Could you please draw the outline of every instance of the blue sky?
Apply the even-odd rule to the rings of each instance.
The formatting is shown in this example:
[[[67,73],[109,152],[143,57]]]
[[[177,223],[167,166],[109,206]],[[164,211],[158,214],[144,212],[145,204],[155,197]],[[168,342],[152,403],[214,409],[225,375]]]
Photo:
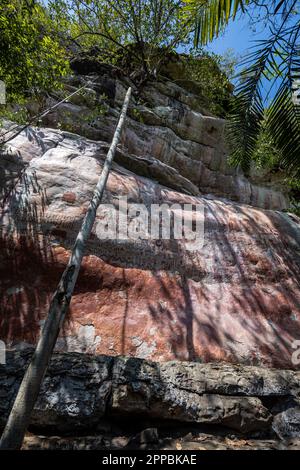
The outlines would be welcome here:
[[[269,27],[266,28],[263,23],[257,23],[255,27],[257,31],[254,31],[254,25],[250,26],[249,16],[245,15],[241,15],[241,16],[228,24],[224,33],[208,45],[207,49],[212,52],[223,55],[228,50],[233,51],[233,52],[237,59],[237,64],[242,61],[243,58],[249,51],[251,47],[255,46],[255,41],[268,38],[269,36]],[[269,89],[269,83],[264,79],[263,84],[264,89],[262,90],[263,96],[267,96]],[[275,85],[270,92],[269,99],[273,98],[279,85]],[[236,81],[232,78],[233,83]]]
[[[209,44],[208,48],[209,50],[218,54],[224,54],[228,49],[232,49],[237,55],[241,55],[245,54],[250,47],[254,45],[254,41],[260,39],[266,38],[268,35],[268,30],[261,27],[256,32],[256,33],[251,30],[249,23],[249,19],[246,15],[242,15],[242,16],[234,21],[230,22],[225,31],[222,35]]]

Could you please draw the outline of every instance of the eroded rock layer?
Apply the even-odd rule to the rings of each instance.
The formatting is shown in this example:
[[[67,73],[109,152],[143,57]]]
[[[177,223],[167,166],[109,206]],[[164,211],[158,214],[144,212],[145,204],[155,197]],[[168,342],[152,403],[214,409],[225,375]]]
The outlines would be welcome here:
[[[238,439],[261,438],[282,441],[300,438],[300,405],[299,401],[300,383],[299,372],[222,364],[203,364],[174,361],[161,364],[136,358],[88,355],[75,353],[53,355],[32,415],[30,431],[41,435],[90,436],[90,445],[101,447],[119,421],[119,434],[125,422],[128,435],[119,441],[119,447],[125,447],[129,444],[159,444],[159,437],[172,425],[172,432],[169,437],[180,435],[180,426],[184,424],[186,434],[189,425],[194,437],[199,436],[204,432]],[[31,349],[7,354],[7,364],[0,366],[0,426],[4,424],[26,366],[32,353]],[[42,441],[31,439],[26,440],[25,445],[43,447]],[[67,439],[56,446],[67,446]],[[143,432],[134,437],[139,427]],[[116,441],[109,444],[116,447]]]
[[[65,324],[56,349],[114,355],[123,354],[161,361],[172,359],[210,361],[227,361],[290,368],[298,368],[297,342],[300,338],[300,239],[299,220],[284,213],[260,209],[211,196],[185,194],[168,187],[168,181],[192,194],[193,183],[164,163],[156,161],[151,165],[136,157],[148,178],[135,172],[135,160],[128,154],[125,146],[121,145],[108,181],[103,202],[112,206],[100,206]],[[0,323],[1,339],[11,346],[20,347],[35,343],[48,308],[50,299],[67,262],[70,251],[100,173],[107,150],[107,142],[88,140],[78,135],[59,130],[29,128],[9,143],[1,157],[1,259],[0,266],[1,282]],[[135,239],[103,239],[98,228],[112,208],[119,208],[119,196],[126,197],[129,204],[143,204],[150,213],[152,204],[179,204],[188,219],[190,213],[183,204],[199,205],[203,210],[204,244],[193,250],[188,240]],[[122,165],[128,156],[131,170]],[[133,224],[138,220],[136,215],[129,220]]]
[[[242,173],[228,164],[228,153],[225,142],[225,120],[214,117],[203,109],[203,100],[199,95],[197,85],[194,91],[184,85],[184,81],[174,79],[174,74],[168,74],[166,78],[151,82],[138,89],[128,78],[123,76],[113,67],[84,59],[73,61],[72,66],[76,74],[68,79],[65,91],[73,92],[80,86],[89,84],[83,95],[76,95],[67,102],[62,104],[43,119],[43,124],[49,127],[60,127],[95,140],[111,141],[122,102],[129,83],[134,88],[129,111],[128,124],[123,136],[123,145],[126,150],[126,158],[122,160],[122,165],[140,175],[150,177],[160,183],[189,194],[212,194],[240,202],[268,209],[286,209],[288,205],[287,197],[273,187],[263,187],[249,181]],[[48,101],[49,106],[55,104],[58,100],[57,96]],[[96,105],[94,100],[100,100],[101,105]]]

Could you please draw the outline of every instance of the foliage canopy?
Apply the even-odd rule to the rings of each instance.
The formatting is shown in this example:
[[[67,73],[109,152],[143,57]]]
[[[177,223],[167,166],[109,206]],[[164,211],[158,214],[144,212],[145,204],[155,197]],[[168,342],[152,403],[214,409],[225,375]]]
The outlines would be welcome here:
[[[34,1],[16,0],[2,0],[0,7],[0,28],[1,32],[0,39],[0,79],[4,81],[6,85],[8,103],[16,103],[27,94],[37,94],[42,90],[50,90],[60,85],[61,79],[68,71],[68,62],[65,49],[61,44],[58,37],[54,33],[47,10],[40,4]]]

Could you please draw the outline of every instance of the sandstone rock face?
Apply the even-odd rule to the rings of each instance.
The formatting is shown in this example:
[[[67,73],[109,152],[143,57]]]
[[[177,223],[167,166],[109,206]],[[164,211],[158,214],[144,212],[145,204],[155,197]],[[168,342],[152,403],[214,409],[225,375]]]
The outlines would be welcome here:
[[[244,434],[250,434],[257,431],[267,431],[272,434],[272,428],[283,439],[300,437],[299,403],[296,401],[300,391],[299,373],[288,371],[269,370],[258,367],[174,362],[161,364],[135,358],[99,356],[74,353],[55,354],[53,356],[32,416],[31,425],[41,431],[53,430],[57,433],[88,431],[100,429],[104,418],[122,417],[143,419],[147,418],[161,422],[171,421],[222,426]],[[0,397],[1,425],[4,424],[25,368],[33,349],[7,354],[7,364],[0,366]],[[288,421],[282,417],[284,413],[289,416],[289,422],[293,421],[293,429],[283,424]],[[287,397],[295,402],[292,410],[287,401]],[[272,399],[272,409],[267,403],[266,398]]]
[[[111,206],[100,206],[67,318],[56,349],[113,355],[122,354],[161,361],[172,360],[226,361],[289,368],[298,368],[296,341],[300,339],[300,294],[299,290],[300,258],[300,239],[299,220],[283,213],[264,210],[207,195],[199,195],[198,186],[181,173],[172,162],[134,156],[121,144],[108,183],[103,202]],[[70,251],[100,173],[107,150],[107,142],[89,140],[69,132],[43,128],[29,128],[8,144],[0,160],[1,182],[0,272],[1,278],[0,337],[9,347],[21,347],[35,343],[48,308],[50,299],[67,262]],[[186,239],[139,239],[133,238],[104,239],[98,230],[109,213],[119,206],[119,196],[127,197],[128,204],[142,204],[150,213],[152,204],[179,204],[186,219],[191,214],[184,204],[200,207],[204,226],[204,242],[196,249],[191,249],[191,242]],[[138,216],[132,214],[129,224],[137,222]],[[127,126],[127,135],[134,127],[130,120]],[[153,133],[152,146],[157,141]]]
[[[159,178],[163,174],[159,161],[174,169],[180,177],[181,191],[194,195],[199,191],[203,194],[212,194],[266,209],[285,209],[289,206],[287,199],[280,191],[251,184],[241,172],[234,169],[228,164],[228,154],[225,143],[225,121],[209,115],[203,108],[201,97],[168,79],[146,84],[141,90],[136,90],[133,83],[134,92],[128,120],[128,125],[123,137],[123,145],[126,150],[126,158],[121,164],[127,168],[126,159],[131,167],[131,160],[143,160],[134,166],[134,172],[153,178],[165,185],[167,180]],[[43,123],[49,127],[62,127],[92,139],[111,141],[115,127],[119,109],[129,83],[110,66],[74,61],[73,68],[78,74],[95,73],[89,81],[85,75],[76,75],[69,80],[67,88],[71,93],[79,85],[89,83],[85,96],[74,96],[69,103],[64,103],[44,118]],[[103,112],[95,112],[95,97],[106,96]],[[156,175],[140,170],[140,166],[144,167],[146,161],[150,162],[146,165],[156,171],[155,166],[160,166]],[[174,185],[167,185],[175,189],[180,189],[176,181]],[[182,180],[188,180],[189,186],[181,184]],[[55,104],[54,98],[49,104]]]

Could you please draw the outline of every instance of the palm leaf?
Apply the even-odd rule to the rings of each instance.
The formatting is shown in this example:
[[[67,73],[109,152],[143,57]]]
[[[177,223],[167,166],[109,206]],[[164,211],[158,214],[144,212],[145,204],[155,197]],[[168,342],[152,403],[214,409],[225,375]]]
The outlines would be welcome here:
[[[233,99],[232,108],[228,121],[228,139],[231,149],[231,159],[234,165],[240,165],[246,173],[249,169],[251,160],[257,145],[258,138],[265,115],[264,106],[263,90],[264,80],[268,79],[267,72],[272,66],[273,59],[271,54],[272,44],[264,42],[259,49],[248,55],[245,61],[240,67],[244,67],[239,76],[239,85],[237,86],[235,95]]]
[[[227,25],[231,18],[234,19],[238,11],[246,6],[250,0],[186,0],[186,5],[185,10],[195,18],[195,32],[194,39],[195,47],[206,44],[219,35],[220,31]]]
[[[236,89],[228,129],[229,140],[232,150],[232,162],[248,170],[255,151],[260,133],[264,124],[274,141],[281,156],[281,163],[290,173],[300,175],[300,106],[293,98],[293,88],[296,79],[300,78],[299,42],[300,34],[300,21],[296,17],[290,26],[290,21],[294,16],[297,5],[297,0],[261,0],[260,7],[267,7],[274,21],[270,20],[270,37],[266,40],[258,42],[243,64],[239,77],[239,84]],[[235,18],[238,11],[242,11],[254,1],[250,0],[186,0],[187,10],[195,17],[195,45],[205,45],[220,33],[230,20]],[[271,103],[267,102],[276,85],[278,89]],[[264,90],[267,85],[268,93]]]
[[[265,120],[265,124],[267,131],[272,138],[280,155],[280,164],[290,173],[299,175],[300,167],[300,110],[299,103],[293,100],[293,88],[296,79],[300,77],[300,62],[299,51],[300,21],[295,21],[291,26],[287,26],[289,14],[282,16],[282,20],[278,26],[271,29],[271,34],[268,40],[258,42],[252,53],[248,56],[244,65],[245,67],[239,75],[240,81],[234,100],[228,128],[229,141],[232,146],[232,161],[237,165],[241,165],[247,172],[254,154],[261,130]],[[269,98],[273,89],[274,96],[270,103]],[[290,2],[291,10],[295,2]],[[269,89],[267,94],[265,88]]]
[[[294,28],[292,28],[290,36],[292,39],[290,43],[291,47],[289,58],[284,67],[286,72],[285,76],[276,95],[269,108],[267,114],[266,126],[282,156],[280,163],[292,176],[300,177],[300,101],[298,96],[299,92],[299,85],[295,85],[300,77],[300,51],[297,45],[300,28],[299,24]]]

